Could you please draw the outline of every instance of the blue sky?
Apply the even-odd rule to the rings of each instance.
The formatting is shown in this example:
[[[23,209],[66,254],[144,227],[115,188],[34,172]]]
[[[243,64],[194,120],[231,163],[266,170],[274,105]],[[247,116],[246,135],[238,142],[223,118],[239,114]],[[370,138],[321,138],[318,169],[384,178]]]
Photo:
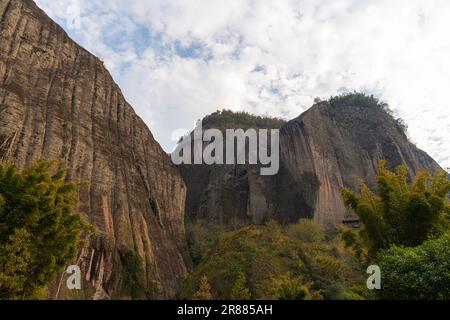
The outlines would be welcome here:
[[[450,103],[447,96],[450,83],[450,19],[450,2],[446,0],[372,0],[226,0],[37,0],[38,5],[63,26],[73,38],[91,52],[103,59],[128,100],[147,123],[158,141],[168,152],[174,145],[174,141],[180,133],[192,128],[195,120],[218,109],[225,108],[292,119],[311,106],[315,97],[325,98],[346,90],[357,90],[375,94],[389,103],[397,114],[407,121],[412,141],[429,153],[445,167],[450,167]]]

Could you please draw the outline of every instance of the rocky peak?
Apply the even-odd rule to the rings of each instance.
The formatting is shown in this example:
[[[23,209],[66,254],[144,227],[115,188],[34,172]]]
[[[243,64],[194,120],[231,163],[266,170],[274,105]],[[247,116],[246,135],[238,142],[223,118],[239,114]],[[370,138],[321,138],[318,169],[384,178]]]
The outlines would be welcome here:
[[[297,193],[298,197],[305,193],[306,198],[314,199],[314,205],[309,208],[311,215],[324,226],[334,226],[340,223],[349,212],[343,203],[340,192],[343,187],[358,188],[358,178],[363,178],[371,187],[375,187],[375,177],[379,161],[386,160],[392,168],[404,163],[408,167],[410,174],[414,175],[421,170],[436,171],[439,167],[436,162],[425,153],[414,146],[408,139],[400,122],[392,117],[389,111],[381,106],[365,104],[351,105],[346,104],[336,105],[326,102],[317,104],[282,128],[281,137],[281,153],[283,172],[279,179],[283,181],[290,181],[294,185],[301,185],[309,179],[302,178],[305,174],[316,178],[318,187],[314,190]],[[291,214],[296,211],[296,205],[286,205],[280,213],[290,221],[297,216]]]
[[[280,173],[272,177],[262,177],[258,175],[259,166],[235,166],[231,165],[215,166],[203,166],[181,165],[182,174],[188,188],[186,214],[193,220],[200,219],[215,223],[240,225],[251,222],[259,223],[269,218],[274,218],[283,223],[290,223],[306,217],[314,219],[325,227],[334,227],[341,224],[347,215],[352,215],[345,206],[341,196],[341,189],[345,187],[358,188],[358,178],[364,178],[370,186],[375,187],[375,177],[379,161],[387,160],[392,168],[405,163],[412,176],[422,170],[434,171],[440,168],[437,163],[424,152],[415,147],[408,139],[401,122],[393,117],[386,105],[370,98],[359,95],[355,99],[351,96],[318,103],[295,119],[283,124],[280,131]],[[223,127],[230,126],[226,123],[223,124],[217,123]]]
[[[22,167],[38,159],[56,159],[69,169],[69,179],[73,181],[87,181],[90,185],[80,191],[80,210],[98,230],[97,237],[86,250],[80,252],[77,262],[81,266],[86,283],[81,294],[77,293],[77,298],[116,298],[133,296],[143,298],[166,298],[175,296],[190,269],[190,260],[187,249],[184,227],[185,185],[177,169],[126,100],[101,61],[70,39],[67,34],[30,0],[1,0],[0,8],[0,160],[13,161]],[[70,292],[56,289],[63,278],[59,277],[51,297],[66,298],[74,295]],[[134,272],[132,277],[140,292],[129,292],[130,284],[123,275],[127,272]],[[142,271],[130,270],[130,260],[138,259],[142,265]]]

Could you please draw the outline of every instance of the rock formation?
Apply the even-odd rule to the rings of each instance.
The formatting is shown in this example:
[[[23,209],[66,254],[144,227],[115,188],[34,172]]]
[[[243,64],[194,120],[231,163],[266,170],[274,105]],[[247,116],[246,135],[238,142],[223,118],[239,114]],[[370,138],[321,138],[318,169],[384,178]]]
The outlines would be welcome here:
[[[421,170],[434,171],[440,169],[436,162],[410,142],[399,123],[382,107],[372,107],[361,105],[347,105],[336,107],[325,101],[315,105],[297,118],[283,125],[280,130],[280,171],[277,176],[259,176],[259,167],[254,165],[226,165],[204,166],[181,165],[181,171],[188,188],[186,207],[186,213],[190,219],[234,226],[244,225],[251,222],[261,223],[268,218],[274,218],[283,223],[290,223],[302,218],[313,218],[325,227],[334,227],[340,225],[351,212],[345,207],[341,195],[342,188],[347,187],[357,189],[359,177],[367,182],[371,188],[375,188],[375,177],[379,161],[387,160],[391,168],[404,164],[408,167],[410,174],[414,175]],[[221,129],[237,127],[226,123],[220,125]]]
[[[432,158],[409,141],[402,127],[383,108],[360,105],[347,105],[336,107],[322,101],[283,127],[281,131],[281,171],[278,177],[278,185],[282,184],[289,187],[279,187],[280,217],[282,221],[294,221],[300,216],[312,217],[323,226],[332,227],[340,224],[346,215],[351,214],[345,206],[341,196],[342,187],[358,188],[358,179],[363,179],[373,190],[376,186],[375,181],[378,165],[381,160],[386,160],[392,170],[400,164],[406,165],[412,177],[422,170],[433,172],[441,168]]]
[[[405,163],[412,175],[422,170],[434,171],[440,168],[428,155],[414,146],[394,119],[382,109],[359,105],[333,106],[326,102],[320,102],[297,118],[280,126],[280,173],[275,176],[261,176],[259,165],[180,165],[183,178],[142,121],[127,102],[101,61],[78,45],[31,0],[0,0],[0,161],[13,161],[21,168],[38,159],[57,159],[68,169],[68,180],[89,182],[81,191],[79,211],[98,229],[96,237],[77,257],[85,279],[82,292],[70,292],[60,285],[64,278],[62,274],[50,290],[53,298],[169,298],[175,296],[191,268],[184,228],[184,210],[192,220],[201,219],[211,223],[234,226],[260,222],[273,217],[284,223],[293,222],[303,217],[310,217],[327,227],[339,226],[348,212],[339,193],[343,187],[357,188],[357,178],[361,177],[373,187],[378,162],[385,158],[392,167]],[[245,129],[250,126],[228,126],[226,122],[219,125],[220,129],[241,127]],[[142,262],[142,270],[135,269],[136,258]]]
[[[260,176],[260,165],[208,165],[204,164],[198,165],[189,165],[183,164],[179,166],[184,180],[188,187],[186,203],[186,216],[192,220],[203,220],[208,223],[236,227],[254,223],[259,223],[272,216],[275,211],[273,197],[276,191],[275,178],[267,176]],[[225,138],[225,129],[241,129],[246,130],[252,128],[258,129],[271,128],[278,128],[287,122],[276,119],[268,125],[257,123],[252,125],[238,120],[232,123],[220,117],[212,123],[208,120],[209,116],[203,120],[203,130],[212,128],[221,130]],[[224,146],[224,155],[227,153]]]
[[[125,289],[128,285],[122,275],[127,272],[129,257],[139,256],[143,263],[142,274],[134,275],[146,293],[144,297],[157,298],[167,298],[175,296],[183,280],[190,270],[190,261],[186,245],[184,226],[184,212],[186,187],[177,169],[153,137],[150,131],[129,105],[101,61],[70,39],[67,34],[30,0],[0,0],[0,161],[13,161],[21,167],[39,159],[58,159],[69,169],[68,180],[88,182],[88,186],[81,189],[79,209],[98,230],[97,236],[88,249],[80,253],[78,263],[82,267],[85,283],[82,294],[77,293],[77,298],[119,298],[128,295]],[[63,289],[52,290],[53,298],[58,292],[58,298],[69,298],[72,294]]]

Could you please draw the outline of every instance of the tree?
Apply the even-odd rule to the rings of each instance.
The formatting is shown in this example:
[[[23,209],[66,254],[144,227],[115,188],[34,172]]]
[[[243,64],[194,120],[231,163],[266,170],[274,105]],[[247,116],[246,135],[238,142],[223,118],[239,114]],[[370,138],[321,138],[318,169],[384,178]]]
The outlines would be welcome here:
[[[231,299],[234,300],[249,300],[251,299],[251,295],[250,291],[246,286],[246,278],[244,273],[243,272],[239,272],[237,278],[231,291]]]
[[[65,264],[76,256],[80,243],[80,238],[83,232],[92,232],[93,230],[74,209],[78,206],[77,191],[79,184],[65,182],[65,172],[56,170],[56,162],[40,161],[30,166],[21,173],[14,164],[0,164],[0,299],[33,299],[41,297],[43,289],[50,283]]]
[[[310,219],[300,219],[297,224],[289,225],[286,229],[286,233],[290,238],[301,241],[309,243],[320,243],[325,241],[325,231],[321,226]]]
[[[406,248],[398,246],[393,246],[389,249],[381,252],[378,258],[378,263],[382,271],[382,288],[379,292],[380,297],[384,299],[421,300],[450,300],[450,234],[445,234],[439,238],[427,241],[420,246],[413,248]]]
[[[273,298],[277,300],[317,300],[322,299],[321,292],[316,292],[311,289],[309,284],[305,284],[302,276],[296,276],[294,277],[291,273],[287,273],[273,279],[272,288],[273,294]]]
[[[24,293],[24,288],[28,275],[28,268],[31,262],[32,257],[31,250],[31,238],[29,233],[24,229],[18,229],[9,237],[9,242],[1,246],[0,251],[0,265],[2,268],[0,274],[0,287],[5,293],[0,295],[3,296],[7,294],[10,298],[20,298],[23,291]]]
[[[203,276],[200,281],[200,283],[197,292],[194,294],[193,299],[196,300],[212,300],[211,287],[208,280],[207,276]]]
[[[450,190],[450,182],[445,172],[439,172],[434,175],[424,172],[418,174],[410,185],[408,181],[408,174],[406,166],[399,166],[395,172],[389,171],[386,167],[386,161],[381,161],[379,168],[379,173],[377,177],[377,193],[372,192],[365,184],[361,182],[360,195],[348,189],[344,189],[342,193],[346,204],[355,211],[363,225],[361,236],[368,244],[370,256],[375,256],[380,250],[388,248],[392,245],[398,245],[414,247],[420,245],[431,236],[442,234],[448,227],[450,209],[448,199],[448,194]]]
[[[346,93],[336,96],[332,96],[328,101],[331,106],[335,108],[344,107],[353,107],[357,106],[364,107],[377,108],[385,113],[388,119],[392,120],[403,133],[406,133],[408,128],[405,121],[403,119],[395,117],[394,113],[388,104],[375,97],[374,95],[368,95],[364,93],[355,91]]]

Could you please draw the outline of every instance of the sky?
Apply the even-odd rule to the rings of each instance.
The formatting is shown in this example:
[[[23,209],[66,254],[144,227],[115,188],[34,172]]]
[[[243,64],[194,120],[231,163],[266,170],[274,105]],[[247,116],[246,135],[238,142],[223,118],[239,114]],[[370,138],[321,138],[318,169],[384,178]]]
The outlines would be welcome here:
[[[103,60],[128,101],[149,126],[155,137],[165,150],[170,152],[181,134],[193,128],[196,120],[219,109],[243,110],[251,113],[292,119],[311,107],[316,96],[325,99],[333,95],[355,90],[374,95],[389,103],[396,115],[403,118],[409,126],[410,139],[433,157],[445,168],[450,167],[450,29],[450,1],[444,0],[226,0],[36,0],[37,4],[62,26],[74,40]]]

